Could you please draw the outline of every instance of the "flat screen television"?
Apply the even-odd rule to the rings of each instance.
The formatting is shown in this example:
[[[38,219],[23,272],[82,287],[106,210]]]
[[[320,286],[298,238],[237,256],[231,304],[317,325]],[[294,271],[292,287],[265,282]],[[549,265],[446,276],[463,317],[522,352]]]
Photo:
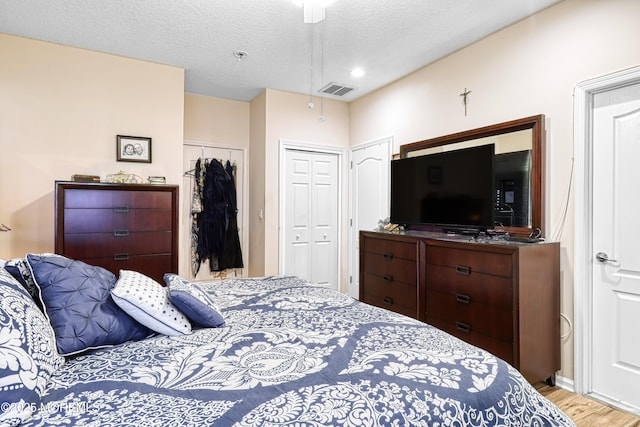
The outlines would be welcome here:
[[[408,226],[416,225],[429,226],[456,231],[481,231],[493,228],[494,222],[495,189],[494,174],[494,144],[487,145],[394,160],[391,163],[391,186],[390,219],[392,223]]]

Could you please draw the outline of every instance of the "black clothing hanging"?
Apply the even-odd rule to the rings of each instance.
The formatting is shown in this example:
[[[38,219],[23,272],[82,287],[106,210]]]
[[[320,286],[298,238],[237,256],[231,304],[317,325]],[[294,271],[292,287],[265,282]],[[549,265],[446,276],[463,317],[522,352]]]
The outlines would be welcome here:
[[[223,254],[218,260],[218,266],[221,270],[229,268],[243,268],[242,254],[239,236],[237,217],[238,212],[236,190],[234,174],[234,169],[230,161],[226,161],[225,170],[229,178],[227,185],[227,225],[225,239],[225,246]]]
[[[204,177],[201,194],[201,210],[197,215],[194,232],[197,236],[197,247],[193,259],[194,264],[193,269],[197,272],[202,261],[209,260],[210,271],[222,271],[229,268],[243,268],[241,249],[237,223],[237,200],[233,167],[228,160],[225,168],[219,160],[212,160],[205,163]],[[196,190],[193,195],[196,197]]]

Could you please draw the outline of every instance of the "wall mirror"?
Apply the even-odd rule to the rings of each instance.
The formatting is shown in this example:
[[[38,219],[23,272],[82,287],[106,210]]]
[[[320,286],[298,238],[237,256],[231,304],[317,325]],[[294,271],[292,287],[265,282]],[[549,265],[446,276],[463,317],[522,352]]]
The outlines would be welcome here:
[[[495,144],[495,192],[496,196],[495,211],[495,228],[519,235],[529,235],[537,229],[543,232],[544,194],[544,146],[545,142],[544,115],[537,115],[520,119],[403,145],[400,148],[400,158],[411,157],[435,152],[452,150],[491,143]]]

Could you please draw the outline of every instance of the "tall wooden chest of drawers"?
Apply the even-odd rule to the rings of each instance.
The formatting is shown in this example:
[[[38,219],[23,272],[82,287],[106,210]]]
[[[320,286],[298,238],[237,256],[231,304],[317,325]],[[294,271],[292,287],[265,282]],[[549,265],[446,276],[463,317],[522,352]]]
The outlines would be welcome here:
[[[360,300],[422,320],[470,343],[489,351],[513,365],[531,382],[546,380],[552,383],[555,379],[555,372],[560,369],[560,261],[559,243],[526,244],[496,241],[480,242],[414,235],[399,235],[371,232],[360,232]],[[413,247],[415,258],[405,257],[402,263],[394,264],[384,258],[397,259],[400,244]],[[406,308],[395,301],[416,300],[415,305]],[[396,277],[402,277],[402,286],[396,286]],[[381,285],[390,282],[386,289]],[[416,284],[410,287],[404,283]],[[385,279],[386,274],[393,280]]]
[[[169,185],[82,183],[58,181],[55,185],[55,252],[72,259],[103,267],[117,275],[121,269],[138,271],[164,284],[163,275],[168,272],[178,273],[178,187]]]
[[[360,241],[360,300],[364,302],[394,311],[415,318],[420,318],[420,312],[425,310],[419,308],[417,271],[418,248],[416,240],[397,235],[379,235],[383,238],[374,235],[361,236]]]

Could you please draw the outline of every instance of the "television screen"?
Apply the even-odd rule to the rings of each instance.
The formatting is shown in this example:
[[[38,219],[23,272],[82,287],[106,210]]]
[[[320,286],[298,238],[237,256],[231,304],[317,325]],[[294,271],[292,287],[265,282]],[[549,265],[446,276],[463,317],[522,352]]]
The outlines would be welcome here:
[[[494,180],[494,144],[489,144],[469,148],[395,160],[391,161],[391,194],[390,219],[392,223],[408,225],[429,225],[447,228],[493,228],[494,220],[495,185]]]

